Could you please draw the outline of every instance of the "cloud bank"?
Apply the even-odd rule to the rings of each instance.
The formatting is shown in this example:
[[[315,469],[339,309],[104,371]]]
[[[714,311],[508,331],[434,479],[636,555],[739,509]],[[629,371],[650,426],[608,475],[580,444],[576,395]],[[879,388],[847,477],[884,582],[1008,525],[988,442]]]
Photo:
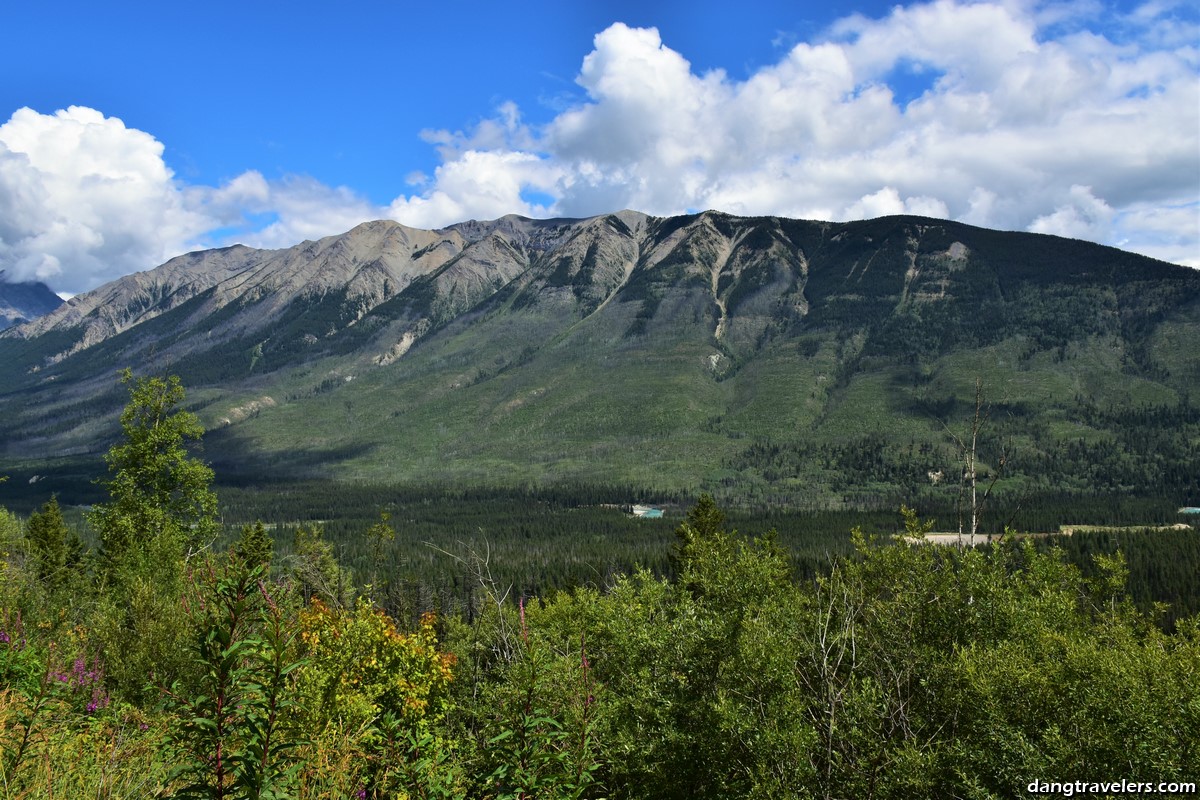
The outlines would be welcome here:
[[[95,110],[73,107],[48,116],[23,108],[0,128],[0,268],[19,278],[44,280],[59,291],[79,292],[130,271],[149,268],[184,249],[238,241],[260,246],[280,246],[339,232],[367,219],[387,217],[421,228],[517,213],[533,216],[583,216],[627,208],[663,215],[706,209],[836,221],[908,212],[994,227],[1088,239],[1200,267],[1200,30],[1187,6],[1154,1],[1121,18],[1084,5],[1057,7],[939,1],[896,8],[885,18],[850,17],[740,81],[719,70],[699,73],[654,30],[615,24],[598,34],[575,79],[584,96],[544,124],[530,125],[511,102],[470,131],[423,131],[442,159],[433,176],[414,178],[415,191],[378,207],[350,189],[295,176],[273,181],[250,171],[219,187],[188,186],[166,168],[161,142]]]

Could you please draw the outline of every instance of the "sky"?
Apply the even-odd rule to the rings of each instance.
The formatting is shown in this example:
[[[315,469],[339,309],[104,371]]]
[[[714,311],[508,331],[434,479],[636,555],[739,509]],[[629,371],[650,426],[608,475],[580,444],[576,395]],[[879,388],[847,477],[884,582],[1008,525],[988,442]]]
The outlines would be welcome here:
[[[1200,268],[1200,6],[1192,0],[1030,0],[883,2],[573,2],[480,3],[318,2],[87,2],[12,3],[0,12],[0,266],[7,280],[41,280],[63,295],[79,293],[190,250],[234,244],[276,248],[345,231],[362,221],[387,217],[421,229],[510,214],[581,217],[629,208],[661,216],[705,210],[838,221],[907,213],[1094,241]]]

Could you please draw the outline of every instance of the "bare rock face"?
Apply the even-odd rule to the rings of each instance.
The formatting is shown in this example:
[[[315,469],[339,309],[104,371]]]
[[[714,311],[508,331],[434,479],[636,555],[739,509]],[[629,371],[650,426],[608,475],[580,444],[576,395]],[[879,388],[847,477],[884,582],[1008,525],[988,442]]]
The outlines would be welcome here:
[[[536,306],[578,320],[600,312],[617,297],[638,307],[627,332],[641,336],[688,314],[708,327],[712,339],[733,362],[750,357],[771,332],[807,316],[816,295],[824,311],[867,302],[872,313],[945,303],[980,290],[970,281],[978,244],[967,226],[911,217],[839,225],[774,218],[740,218],[714,212],[665,219],[623,211],[586,219],[533,220],[513,215],[490,221],[468,221],[433,231],[414,229],[388,220],[364,223],[347,232],[279,250],[257,250],[240,245],[179,256],[154,269],[121,278],[1,333],[0,338],[47,342],[24,352],[37,354],[24,370],[41,370],[135,329],[139,337],[122,346],[126,358],[153,353],[165,363],[220,347],[249,349],[252,368],[267,369],[341,341],[341,353],[364,347],[376,366],[393,364],[430,333],[501,297],[521,308]],[[170,314],[170,323],[146,324]],[[31,316],[8,311],[8,318]]]
[[[133,274],[72,298],[51,312],[29,323],[5,332],[5,336],[32,339],[50,332],[72,331],[75,340],[69,348],[49,357],[54,362],[87,348],[178,306],[200,293],[252,266],[261,252],[241,246],[192,253],[177,257],[152,270]]]
[[[52,332],[62,334],[68,345],[43,357],[43,366],[53,364],[181,307],[188,305],[185,327],[204,330],[204,346],[257,331],[267,331],[297,307],[336,304],[328,329],[301,335],[310,339],[333,335],[420,282],[424,304],[417,316],[427,322],[412,329],[415,337],[428,330],[430,318],[442,321],[465,311],[524,273],[536,257],[561,248],[563,260],[573,260],[572,276],[588,258],[601,269],[591,280],[601,285],[600,296],[611,292],[632,267],[634,253],[628,243],[591,252],[588,244],[605,225],[597,220],[544,222],[511,216],[488,222],[470,221],[436,231],[417,230],[389,221],[365,222],[348,232],[280,250],[258,250],[239,245],[181,255],[152,270],[130,275],[74,298],[44,316],[5,332],[5,336],[33,340]],[[175,339],[166,346],[181,354],[197,345]],[[647,218],[633,212],[621,212],[636,227]]]
[[[403,288],[415,277],[436,268],[461,250],[463,243],[457,236],[442,237],[387,222],[366,223],[345,234],[270,252],[239,246],[185,254],[149,271],[130,275],[74,298],[52,313],[6,333],[10,336],[33,338],[52,332],[71,332],[73,340],[69,347],[48,357],[51,364],[197,299],[198,303],[188,318],[199,323],[233,304],[254,305],[253,314],[232,313],[216,333],[220,336],[264,327],[295,300],[340,291],[367,310]]]

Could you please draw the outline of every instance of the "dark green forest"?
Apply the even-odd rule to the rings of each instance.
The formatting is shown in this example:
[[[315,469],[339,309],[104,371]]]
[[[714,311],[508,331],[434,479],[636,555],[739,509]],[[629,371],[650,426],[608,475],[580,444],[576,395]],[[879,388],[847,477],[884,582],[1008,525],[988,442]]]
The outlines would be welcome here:
[[[136,378],[127,371],[121,430],[85,508],[36,497],[37,484],[8,485],[14,511],[0,510],[0,796],[7,798],[999,798],[1023,796],[1030,781],[1149,781],[1193,781],[1200,772],[1200,638],[1200,541],[1192,529],[1149,529],[1180,521],[1170,496],[1024,491],[998,496],[984,523],[993,540],[977,549],[929,545],[932,530],[953,530],[959,510],[946,493],[915,492],[908,508],[790,512],[750,503],[724,510],[713,497],[586,484],[497,489],[308,483],[223,485],[192,449],[203,433],[177,378]],[[641,501],[666,510],[662,520],[633,519],[625,507]],[[1063,524],[1098,526],[1066,536],[1022,538],[1015,531],[1048,532]],[[906,456],[862,445],[863,465]],[[824,448],[810,456],[847,460],[850,452]]]

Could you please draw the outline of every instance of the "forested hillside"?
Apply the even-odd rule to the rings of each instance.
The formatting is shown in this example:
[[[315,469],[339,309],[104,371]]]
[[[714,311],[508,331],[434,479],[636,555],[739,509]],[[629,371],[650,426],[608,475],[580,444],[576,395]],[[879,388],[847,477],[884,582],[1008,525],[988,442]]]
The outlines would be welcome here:
[[[1185,506],[1200,470],[1200,273],[1095,244],[912,216],[839,224],[707,213],[667,219],[625,212],[582,220],[532,220],[510,217],[424,232],[383,221],[277,252],[240,247],[190,254],[80,297],[37,322],[0,334],[0,454],[16,480],[93,474],[112,437],[111,419],[124,401],[111,379],[118,369],[180,374],[192,389],[191,406],[206,426],[205,453],[225,481],[316,479],[413,486],[621,485],[693,497],[704,490],[736,506],[894,509],[901,501],[941,504],[956,493],[962,471],[961,439],[975,412],[975,387],[982,386],[987,423],[977,451],[982,472],[1004,471],[1009,508],[1027,507],[1043,496],[1158,498]]]

